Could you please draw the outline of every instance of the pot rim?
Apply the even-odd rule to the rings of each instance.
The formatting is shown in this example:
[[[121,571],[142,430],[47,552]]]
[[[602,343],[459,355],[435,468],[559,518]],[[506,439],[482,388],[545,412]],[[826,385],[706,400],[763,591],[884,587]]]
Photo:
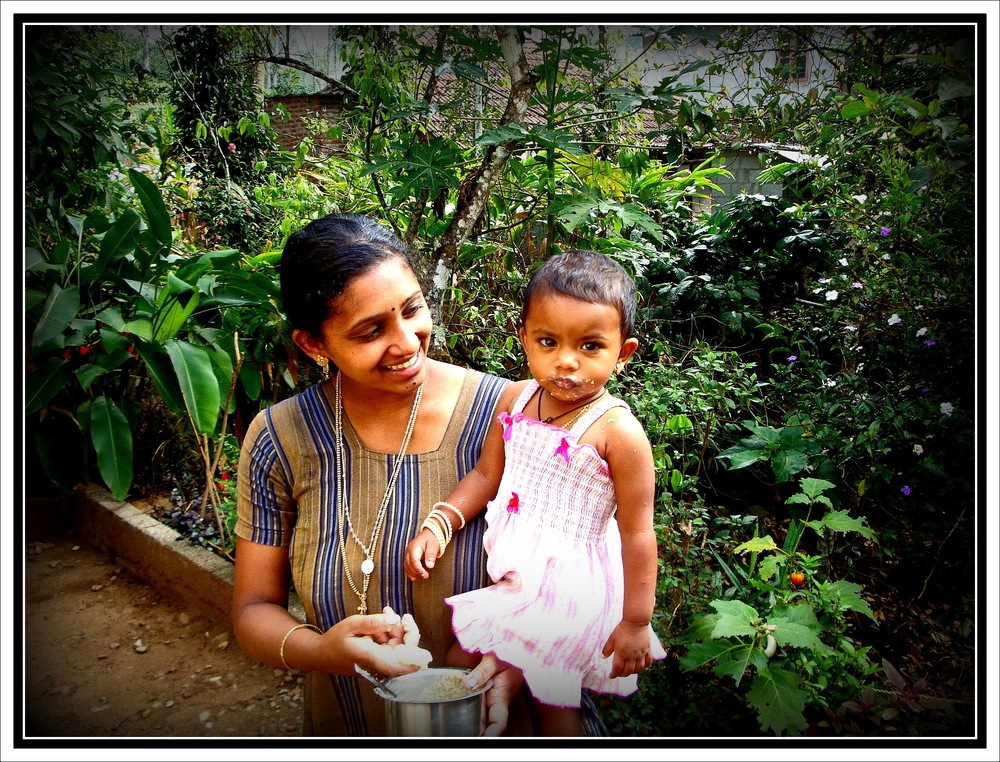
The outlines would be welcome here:
[[[466,701],[479,696],[491,688],[494,680],[490,678],[480,687],[464,696],[423,701],[410,701],[389,695],[376,686],[374,691],[378,696],[386,701],[398,704],[427,705],[446,704]],[[431,673],[455,673],[467,674],[472,670],[465,668],[437,667],[425,668],[393,678],[386,679],[385,683],[391,689],[400,681],[412,680],[413,676],[421,676]]]

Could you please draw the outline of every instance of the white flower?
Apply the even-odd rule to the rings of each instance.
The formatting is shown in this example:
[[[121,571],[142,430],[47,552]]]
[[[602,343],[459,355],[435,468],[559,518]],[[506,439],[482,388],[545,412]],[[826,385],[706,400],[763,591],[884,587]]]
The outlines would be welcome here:
[[[882,256],[881,259],[885,261],[889,261],[891,258],[889,254],[887,253]]]
[[[921,455],[924,451],[922,446],[919,444],[915,444],[913,447],[913,452],[918,455]]]
[[[827,301],[832,301],[836,300],[839,296],[838,290],[831,290],[826,292],[825,296]]]
[[[836,380],[832,379],[828,379],[823,383],[828,387],[835,387],[836,385]]]
[[[941,413],[945,415],[951,415],[954,409],[953,405],[949,402],[944,402],[946,403],[941,403],[940,408]]]
[[[894,312],[887,321],[888,325],[895,325],[901,323],[902,319]]]
[[[846,258],[842,258],[838,260],[838,263],[842,266],[846,266],[848,265],[848,261]]]
[[[855,325],[846,325],[845,327],[844,325],[844,330],[848,331],[852,331],[856,332],[859,328]]]
[[[920,337],[926,334],[927,330],[926,326],[925,328],[921,328],[916,334],[916,337]]]

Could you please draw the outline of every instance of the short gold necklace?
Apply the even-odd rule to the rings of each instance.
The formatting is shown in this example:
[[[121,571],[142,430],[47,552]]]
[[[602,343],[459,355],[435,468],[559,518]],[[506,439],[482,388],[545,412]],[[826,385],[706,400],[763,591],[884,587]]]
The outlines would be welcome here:
[[[543,387],[539,387],[539,392],[537,402],[537,419],[542,422],[550,424],[559,419],[576,411],[580,411],[574,418],[570,420],[564,428],[568,431],[574,425],[587,410],[603,398],[607,393],[606,389],[597,397],[590,401],[577,406],[561,414],[544,418],[541,417],[541,405],[542,397],[546,391]]]
[[[400,450],[387,484],[374,524],[370,541],[367,547],[355,531],[351,521],[346,493],[345,462],[343,451],[343,439],[341,375],[338,371],[335,388],[334,433],[336,443],[335,452],[338,481],[338,529],[343,565],[349,585],[359,600],[358,612],[363,615],[367,613],[367,596],[371,575],[376,567],[373,558],[402,465],[416,422],[423,391],[423,384],[417,389]],[[362,550],[365,556],[360,567],[363,577],[362,590],[358,589],[349,565],[345,546],[346,536],[344,529],[345,519],[351,535]]]

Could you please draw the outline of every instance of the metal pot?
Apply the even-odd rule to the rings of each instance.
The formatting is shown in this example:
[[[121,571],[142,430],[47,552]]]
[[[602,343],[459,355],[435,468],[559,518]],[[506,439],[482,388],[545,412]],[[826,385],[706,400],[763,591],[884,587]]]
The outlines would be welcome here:
[[[428,668],[384,681],[395,697],[376,686],[375,691],[385,702],[388,735],[393,736],[418,737],[424,736],[441,737],[479,736],[480,732],[484,692],[492,686],[492,679],[475,691],[469,691],[463,687],[457,687],[469,670],[450,668]]]

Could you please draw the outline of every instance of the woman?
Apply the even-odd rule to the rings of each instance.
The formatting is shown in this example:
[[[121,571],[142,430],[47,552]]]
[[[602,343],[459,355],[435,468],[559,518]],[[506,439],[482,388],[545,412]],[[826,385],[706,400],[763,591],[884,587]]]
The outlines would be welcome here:
[[[360,215],[329,215],[289,237],[280,265],[281,294],[294,342],[334,377],[260,413],[248,430],[241,455],[233,620],[239,644],[251,655],[268,664],[307,672],[304,731],[308,736],[385,735],[384,707],[367,682],[358,679],[354,665],[393,677],[428,664],[441,665],[453,640],[445,597],[482,586],[487,581],[481,552],[483,522],[471,523],[450,554],[439,560],[434,582],[412,585],[403,570],[403,551],[438,495],[447,493],[475,463],[499,395],[509,382],[428,358],[432,321],[403,243],[383,227]],[[488,655],[472,672],[479,684],[492,676],[495,684],[487,694],[487,735],[531,733],[521,701],[510,715],[507,710],[523,682],[519,672]],[[301,625],[287,610],[290,580],[302,600],[308,621]]]

